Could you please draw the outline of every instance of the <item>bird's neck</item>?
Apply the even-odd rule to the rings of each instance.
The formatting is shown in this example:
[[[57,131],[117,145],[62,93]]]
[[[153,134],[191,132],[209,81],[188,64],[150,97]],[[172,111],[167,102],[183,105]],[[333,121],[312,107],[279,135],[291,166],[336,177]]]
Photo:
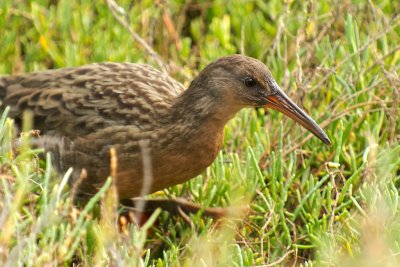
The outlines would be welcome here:
[[[185,127],[187,133],[193,132],[198,132],[204,128],[208,133],[212,134],[213,131],[222,131],[225,125],[240,109],[240,107],[235,107],[224,102],[222,97],[208,88],[203,88],[197,84],[195,80],[173,103],[169,112],[169,122],[178,127]]]
[[[241,108],[224,103],[221,97],[210,92],[209,88],[203,88],[196,83],[195,80],[188,89],[184,91],[181,95],[177,97],[170,107],[163,128],[167,131],[163,133],[165,140],[164,145],[168,145],[174,143],[184,144],[193,148],[197,145],[211,143],[215,146],[222,145],[223,130],[225,125],[235,114]]]

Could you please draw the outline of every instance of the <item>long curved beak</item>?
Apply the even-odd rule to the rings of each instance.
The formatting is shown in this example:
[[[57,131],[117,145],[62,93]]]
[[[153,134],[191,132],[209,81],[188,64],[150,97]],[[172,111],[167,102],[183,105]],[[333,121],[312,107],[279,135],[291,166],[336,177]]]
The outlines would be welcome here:
[[[271,108],[280,112],[281,112],[291,118],[312,133],[326,144],[331,146],[331,142],[327,135],[315,121],[301,109],[277,86],[279,85],[274,84],[275,93],[271,95],[267,96],[268,103],[264,106],[267,108]]]

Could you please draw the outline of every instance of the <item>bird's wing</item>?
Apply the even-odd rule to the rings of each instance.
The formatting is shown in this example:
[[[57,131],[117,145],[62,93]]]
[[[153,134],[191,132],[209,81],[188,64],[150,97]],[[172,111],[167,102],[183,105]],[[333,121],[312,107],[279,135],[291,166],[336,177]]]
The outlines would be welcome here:
[[[128,125],[136,127],[140,130],[147,130],[158,117],[162,115],[172,102],[183,90],[183,86],[167,75],[147,65],[141,64],[119,63],[98,63],[79,67],[45,71],[14,76],[0,77],[0,98],[2,107],[10,106],[10,116],[20,120],[23,111],[27,109],[32,110],[34,114],[34,128],[39,129],[42,133],[51,135],[66,136],[73,139],[77,136],[89,134],[99,129],[121,125]]]

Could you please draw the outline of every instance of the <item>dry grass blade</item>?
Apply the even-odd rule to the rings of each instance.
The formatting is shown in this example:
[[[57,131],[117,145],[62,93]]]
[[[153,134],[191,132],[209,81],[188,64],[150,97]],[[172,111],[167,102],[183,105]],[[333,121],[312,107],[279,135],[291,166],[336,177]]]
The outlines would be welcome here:
[[[168,69],[166,64],[164,63],[162,59],[154,49],[134,31],[130,24],[129,14],[120,6],[113,0],[107,0],[107,4],[111,12],[115,18],[130,34],[135,41],[141,44],[148,54],[153,58],[160,68],[164,73],[168,73]]]

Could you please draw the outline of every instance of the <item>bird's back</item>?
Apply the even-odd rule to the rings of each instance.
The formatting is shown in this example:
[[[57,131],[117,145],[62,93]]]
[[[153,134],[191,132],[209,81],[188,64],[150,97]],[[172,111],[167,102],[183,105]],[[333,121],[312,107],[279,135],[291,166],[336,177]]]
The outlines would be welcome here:
[[[81,135],[89,134],[96,130],[114,126],[129,125],[142,131],[151,129],[157,119],[180,93],[183,89],[182,85],[163,73],[146,64],[116,63],[98,63],[78,67],[50,70],[13,76],[0,77],[0,91],[1,109],[10,106],[10,116],[19,120],[24,110],[28,109],[33,111],[34,117],[34,128],[40,130],[42,134],[48,134],[58,136],[66,136],[71,139]]]

